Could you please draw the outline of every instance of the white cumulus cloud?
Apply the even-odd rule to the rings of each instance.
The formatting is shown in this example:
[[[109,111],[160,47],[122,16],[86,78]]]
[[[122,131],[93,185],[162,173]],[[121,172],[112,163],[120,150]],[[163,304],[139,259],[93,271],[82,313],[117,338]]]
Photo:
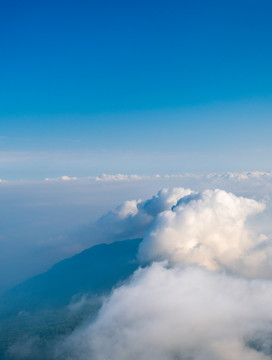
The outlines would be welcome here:
[[[143,260],[143,268],[138,269],[127,283],[115,289],[104,303],[95,319],[85,323],[59,344],[56,349],[56,359],[79,360],[218,360],[268,360],[272,358],[272,280],[272,241],[265,235],[254,232],[249,225],[250,218],[266,209],[263,203],[220,190],[206,190],[199,193],[180,188],[162,190],[154,197],[145,201],[127,201],[101,219],[101,224],[111,224],[113,231],[129,232],[133,234],[145,232],[144,238],[139,249],[139,258]]]
[[[272,259],[272,246],[263,248],[260,244],[264,244],[264,237],[253,233],[249,230],[246,221],[251,216],[264,210],[265,206],[263,203],[250,199],[233,195],[222,190],[207,190],[201,193],[192,194],[179,200],[176,206],[169,210],[160,213],[155,220],[146,235],[140,247],[139,256],[145,261],[167,259],[174,263],[181,262],[185,264],[198,264],[212,270],[224,269],[248,276],[272,276],[272,269],[270,263]]]
[[[100,218],[92,228],[91,232],[95,235],[97,242],[110,242],[118,240],[124,240],[133,238],[142,237],[157,215],[166,210],[170,210],[175,205],[180,198],[192,193],[193,190],[181,188],[173,188],[171,189],[163,189],[158,192],[158,194],[147,200],[134,200],[126,201]]]

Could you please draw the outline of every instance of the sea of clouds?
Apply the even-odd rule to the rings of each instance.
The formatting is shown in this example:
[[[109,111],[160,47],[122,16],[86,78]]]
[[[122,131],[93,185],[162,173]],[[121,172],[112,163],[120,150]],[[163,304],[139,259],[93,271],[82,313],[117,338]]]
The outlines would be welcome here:
[[[126,205],[131,212],[136,203],[133,199],[149,199],[162,188],[192,188],[199,193],[207,189],[221,188],[233,193],[258,200],[266,199],[267,208],[264,213],[250,220],[250,226],[255,222],[262,232],[271,232],[271,213],[272,175],[271,171],[262,172],[258,171],[242,172],[213,173],[207,174],[189,174],[191,173],[146,175],[138,174],[131,175],[125,174],[103,174],[99,176],[83,178],[64,175],[57,178],[48,178],[38,181],[8,181],[4,178],[0,185],[0,293],[32,276],[46,271],[55,263],[103,241],[107,243],[132,237],[141,237],[153,221],[156,214],[151,214],[147,211],[138,211],[138,216],[119,219],[119,214]],[[130,201],[104,216],[104,220],[97,220],[111,208],[115,208],[117,204],[126,200]]]
[[[251,225],[252,219],[265,210],[265,203],[217,189],[198,192],[182,188],[162,189],[157,195],[146,201],[127,201],[105,215],[95,224],[113,235],[113,240],[144,236],[137,255],[142,265],[127,283],[115,289],[102,306],[95,320],[86,322],[56,346],[55,359],[106,360],[179,360],[259,360],[272,359],[272,241],[269,235],[256,230]]]

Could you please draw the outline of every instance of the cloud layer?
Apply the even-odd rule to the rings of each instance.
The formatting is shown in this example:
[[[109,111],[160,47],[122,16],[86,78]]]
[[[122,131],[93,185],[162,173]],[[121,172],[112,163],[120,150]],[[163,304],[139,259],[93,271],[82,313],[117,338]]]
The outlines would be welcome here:
[[[263,211],[266,207],[263,203],[219,190],[206,190],[199,193],[178,188],[170,190],[162,190],[158,195],[147,201],[126,202],[105,216],[103,221],[117,224],[116,228],[129,229],[145,229],[145,235],[139,250],[139,257],[147,266],[138,269],[128,283],[114,290],[102,307],[96,319],[79,328],[58,346],[56,352],[56,359],[105,360],[154,360],[267,360],[272,358],[272,293],[271,240],[264,235],[253,232],[248,225],[251,217]]]
[[[97,182],[116,182],[159,179],[169,179],[192,180],[207,181],[211,183],[216,182],[222,183],[226,181],[229,182],[234,182],[238,183],[241,182],[245,184],[250,183],[253,185],[258,185],[267,182],[271,182],[272,178],[272,171],[244,171],[242,172],[230,172],[216,173],[200,174],[192,173],[170,174],[161,175],[159,174],[154,175],[124,174],[120,173],[114,174],[106,174],[104,173],[100,176],[92,176],[83,178],[77,177],[70,177],[65,175],[60,177],[52,178],[47,177],[44,181],[77,180],[84,179],[93,180]]]
[[[183,268],[179,267],[169,268],[160,263],[154,263],[150,268],[137,270],[129,285],[117,288],[102,308],[96,321],[77,331],[62,344],[57,357],[62,353],[66,359],[103,360],[109,359],[116,360],[148,360],[152,359],[163,360],[185,359],[204,360],[261,360],[270,359],[272,346],[269,337],[272,330],[272,283],[268,281],[252,281],[230,277],[221,273],[211,272],[195,267]]]

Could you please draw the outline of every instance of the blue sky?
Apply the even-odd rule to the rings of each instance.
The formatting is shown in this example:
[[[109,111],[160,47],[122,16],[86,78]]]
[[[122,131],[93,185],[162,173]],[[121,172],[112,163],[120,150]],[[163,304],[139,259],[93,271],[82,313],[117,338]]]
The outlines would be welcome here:
[[[162,187],[181,186],[197,188],[199,180],[165,177],[155,178],[153,174],[201,173],[254,170],[268,171],[272,169],[272,101],[272,42],[271,1],[147,1],[50,1],[1,1],[0,13],[0,179],[11,181],[0,183],[1,227],[2,283],[10,281],[13,275],[4,279],[9,270],[14,267],[14,281],[33,273],[67,255],[64,238],[70,230],[97,217],[123,200],[151,196]],[[94,179],[82,179],[78,181],[42,181],[66,175],[73,177],[95,177],[103,173],[152,175],[149,180],[96,183]],[[269,175],[266,186],[258,185],[265,193],[271,191],[271,179]],[[34,255],[35,251],[39,254],[36,265]],[[237,192],[244,192],[244,182]],[[254,178],[252,186],[259,181]],[[221,182],[213,185],[220,188]]]
[[[272,106],[271,100],[272,90],[272,28],[271,17],[272,5],[270,1],[102,1],[9,1],[1,4],[0,21],[1,66],[0,73],[0,179],[35,179],[65,175],[74,176],[92,176],[104,172],[146,173],[195,171],[271,170],[271,147],[270,143]]]

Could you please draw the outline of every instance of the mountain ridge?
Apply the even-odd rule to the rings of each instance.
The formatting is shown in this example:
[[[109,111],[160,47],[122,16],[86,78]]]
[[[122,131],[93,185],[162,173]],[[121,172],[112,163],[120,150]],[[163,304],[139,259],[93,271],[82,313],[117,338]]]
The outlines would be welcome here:
[[[0,296],[0,359],[9,360],[22,359],[9,352],[13,345],[33,338],[38,339],[38,346],[40,350],[25,359],[52,359],[52,354],[47,345],[70,333],[86,319],[94,316],[101,306],[103,298],[108,295],[116,287],[127,281],[140,264],[137,258],[138,247],[142,239],[137,238],[129,240],[115,242],[110,244],[99,244],[85,250],[80,253],[56,263],[46,272],[29,279],[9,290],[5,294]]]
[[[137,254],[138,246],[142,239],[137,238],[123,241],[119,241],[109,244],[100,244],[89,248],[69,258],[62,260],[51,267],[48,271],[30,278],[9,290],[0,297],[0,314],[4,303],[8,304],[16,302],[19,311],[20,304],[24,306],[24,310],[27,311],[37,307],[58,306],[64,306],[73,295],[86,292],[94,294],[102,293],[110,289],[119,282],[124,280],[134,272],[139,265],[137,258]],[[23,300],[26,303],[22,304]]]

